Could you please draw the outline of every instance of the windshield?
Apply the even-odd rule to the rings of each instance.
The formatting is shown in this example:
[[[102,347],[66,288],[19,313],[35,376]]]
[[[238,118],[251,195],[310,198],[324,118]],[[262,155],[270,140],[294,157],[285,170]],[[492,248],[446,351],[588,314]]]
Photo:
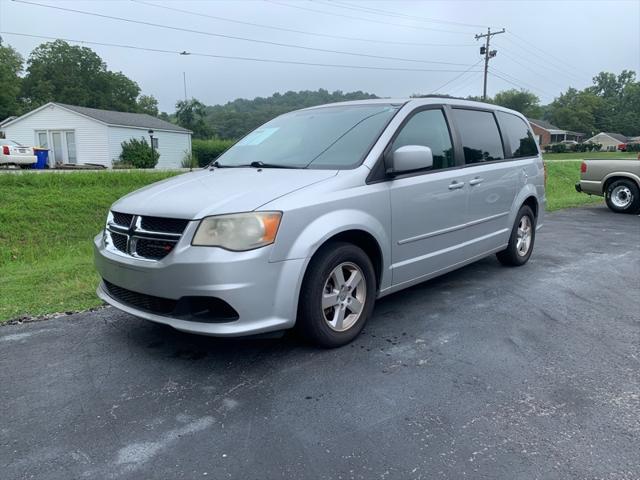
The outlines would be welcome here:
[[[400,107],[387,104],[371,104],[365,105],[326,107],[309,110],[292,112],[278,117],[251,132],[218,158],[216,165],[222,167],[245,166],[284,167],[295,168],[340,169],[352,168],[360,164],[384,128]]]

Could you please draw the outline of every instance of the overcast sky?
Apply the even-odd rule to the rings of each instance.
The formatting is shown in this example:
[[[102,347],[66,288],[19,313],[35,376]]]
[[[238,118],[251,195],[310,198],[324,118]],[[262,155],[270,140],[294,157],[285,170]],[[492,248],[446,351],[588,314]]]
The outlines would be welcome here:
[[[0,0],[0,31],[95,42],[112,43],[162,50],[193,52],[189,56],[86,44],[99,54],[111,70],[121,71],[139,84],[143,92],[157,97],[161,110],[172,112],[176,101],[183,98],[183,71],[186,75],[188,96],[197,98],[207,104],[224,103],[239,97],[252,98],[290,90],[361,90],[387,97],[402,97],[417,93],[431,93],[447,82],[452,81],[437,92],[461,96],[482,94],[482,64],[469,68],[481,59],[474,34],[505,28],[507,33],[493,37],[492,49],[499,51],[489,65],[496,73],[489,78],[489,95],[508,88],[526,88],[537,94],[545,104],[568,87],[585,88],[597,72],[633,69],[640,73],[640,1],[458,1],[256,0],[205,0],[175,1],[143,0],[147,5],[130,0],[27,0],[31,2],[205,32],[311,48],[406,59],[394,60],[325,52],[213,36],[86,15],[7,0]],[[389,71],[256,62],[196,56],[196,53],[298,62],[422,70],[416,71]],[[45,40],[2,33],[3,39],[27,57],[31,50]],[[197,12],[198,16],[157,7],[153,4]],[[263,25],[257,26],[214,19],[210,16]],[[323,36],[271,29],[263,26],[289,29]],[[374,40],[378,42],[338,38],[332,36]],[[423,70],[450,70],[437,72]]]

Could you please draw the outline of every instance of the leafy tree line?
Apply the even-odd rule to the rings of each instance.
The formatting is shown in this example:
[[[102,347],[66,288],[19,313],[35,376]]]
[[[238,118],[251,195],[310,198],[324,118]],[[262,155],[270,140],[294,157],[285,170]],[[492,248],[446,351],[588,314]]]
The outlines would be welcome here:
[[[138,84],[120,72],[110,71],[100,57],[92,50],[86,47],[73,46],[61,40],[41,44],[33,50],[26,61],[16,50],[9,45],[0,45],[0,120],[9,116],[20,115],[51,101],[88,107],[130,112],[146,113],[158,116],[158,102],[152,95],[141,95],[141,90]]]
[[[627,136],[640,136],[640,83],[636,78],[636,71],[623,70],[619,75],[604,71],[594,77],[592,85],[580,91],[571,87],[548,105],[542,106],[538,97],[529,91],[512,89],[500,92],[493,98],[487,101],[519,111],[531,118],[544,119],[563,129],[584,133],[590,136],[603,131],[623,134]],[[468,98],[479,100],[476,96]]]

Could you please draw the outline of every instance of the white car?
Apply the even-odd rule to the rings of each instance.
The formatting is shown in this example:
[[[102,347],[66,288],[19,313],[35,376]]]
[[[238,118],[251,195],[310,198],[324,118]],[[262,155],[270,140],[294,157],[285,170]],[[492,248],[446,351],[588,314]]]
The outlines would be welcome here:
[[[33,148],[25,146],[11,140],[4,139],[0,139],[0,164],[31,165],[36,163],[37,158],[34,154]]]

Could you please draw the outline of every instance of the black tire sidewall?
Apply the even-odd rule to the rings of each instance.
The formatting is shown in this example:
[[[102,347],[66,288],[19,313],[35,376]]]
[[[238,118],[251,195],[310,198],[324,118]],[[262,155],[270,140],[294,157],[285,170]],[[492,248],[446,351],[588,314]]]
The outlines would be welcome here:
[[[503,265],[520,266],[527,263],[534,249],[536,234],[536,218],[531,208],[524,204],[519,210],[513,225],[507,248],[498,254],[498,258]],[[517,251],[517,230],[519,224],[523,216],[529,216],[532,228],[531,237],[531,242],[529,250],[525,256],[520,256]]]
[[[635,213],[640,207],[640,190],[634,182],[630,180],[617,180],[612,182],[607,186],[605,194],[605,200],[609,209],[617,213]],[[611,192],[617,187],[622,185],[627,186],[631,191],[634,198],[632,202],[625,208],[620,208],[614,205],[611,200]]]
[[[370,259],[364,251],[355,245],[344,242],[333,242],[322,247],[313,257],[308,267],[302,284],[299,298],[298,315],[296,326],[302,333],[306,337],[314,343],[326,348],[338,347],[348,343],[358,336],[373,311],[376,294],[376,280],[374,267]],[[332,270],[342,262],[350,262],[356,264],[362,271],[366,284],[367,292],[362,314],[356,323],[349,329],[343,332],[334,331],[327,324],[322,314],[321,301],[325,283]]]

